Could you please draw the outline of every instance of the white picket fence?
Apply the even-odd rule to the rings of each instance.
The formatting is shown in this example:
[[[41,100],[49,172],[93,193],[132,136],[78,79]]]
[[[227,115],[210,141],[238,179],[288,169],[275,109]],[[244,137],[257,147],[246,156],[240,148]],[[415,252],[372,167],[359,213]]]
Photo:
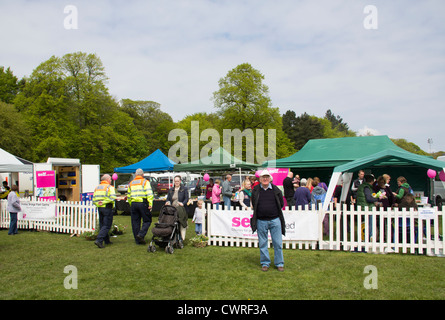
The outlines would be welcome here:
[[[289,212],[306,214],[310,212],[319,216],[319,241],[283,240],[283,246],[287,249],[308,249],[354,251],[376,253],[405,253],[444,256],[445,241],[442,235],[445,228],[445,206],[442,211],[434,208],[434,218],[424,220],[419,216],[419,212],[414,210],[408,211],[391,210],[387,211],[374,209],[370,211],[366,209],[351,210],[344,206],[335,206],[331,204],[327,212],[308,207],[298,210],[293,209]],[[206,229],[209,240],[209,245],[224,246],[258,247],[258,240],[216,235],[212,235],[209,222]],[[212,210],[208,207],[208,221],[212,220]],[[231,210],[238,210],[236,207]],[[271,246],[271,240],[268,245]]]
[[[347,210],[347,207],[338,205],[334,208],[330,207],[326,215],[325,227],[322,222],[319,229],[328,234],[324,236],[320,232],[319,249],[351,251],[360,251],[376,253],[405,253],[444,256],[445,242],[442,231],[445,230],[445,208],[440,212],[437,207],[433,208],[434,212],[432,219],[423,219],[418,211],[402,209],[402,211],[378,209],[374,208],[371,212],[367,207],[363,210]],[[319,215],[325,215],[321,211]]]
[[[429,219],[422,219],[418,211],[378,210],[352,210],[340,205],[335,206],[331,205],[326,212],[307,207],[303,209],[287,211],[297,214],[317,214],[319,218],[319,241],[283,240],[283,246],[287,249],[335,250],[380,253],[399,253],[422,254],[444,256],[445,248],[445,241],[443,234],[445,227],[445,206],[441,212],[435,206],[433,218]],[[95,229],[98,218],[97,208],[90,202],[85,203],[73,202],[56,202],[57,215],[55,220],[49,221],[40,221],[18,220],[18,229],[31,229],[73,234],[81,234]],[[212,235],[209,227],[210,223],[207,223],[207,235],[209,239],[209,245],[223,246],[258,247],[258,240],[223,236]],[[9,228],[10,217],[7,211],[7,200],[0,200],[0,228]],[[212,211],[209,206],[207,220],[211,220]]]
[[[98,218],[97,208],[90,202],[83,203],[77,202],[56,202],[56,212],[57,212],[55,220],[46,221],[18,220],[18,229],[30,229],[56,232],[74,234],[81,234],[87,231],[93,231],[96,227],[96,222]],[[9,228],[10,219],[10,215],[7,211],[7,201],[3,199],[0,203],[0,228]],[[39,200],[31,200],[35,202]]]

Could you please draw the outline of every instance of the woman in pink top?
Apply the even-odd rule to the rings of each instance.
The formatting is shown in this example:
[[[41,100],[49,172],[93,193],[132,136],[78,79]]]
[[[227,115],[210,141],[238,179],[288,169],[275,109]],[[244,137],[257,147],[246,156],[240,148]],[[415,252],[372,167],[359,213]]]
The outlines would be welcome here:
[[[216,179],[212,191],[212,204],[214,204],[216,209],[219,210],[220,196],[221,192],[220,181],[219,179]]]

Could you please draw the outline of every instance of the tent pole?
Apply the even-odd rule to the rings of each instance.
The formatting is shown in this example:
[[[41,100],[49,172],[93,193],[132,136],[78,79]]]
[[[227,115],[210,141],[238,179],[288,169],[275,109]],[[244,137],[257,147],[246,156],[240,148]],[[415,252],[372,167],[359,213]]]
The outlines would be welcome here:
[[[323,211],[327,211],[328,208],[332,197],[338,180],[342,173],[340,172],[333,172],[328,188],[323,206]]]
[[[342,189],[341,198],[340,202],[345,202],[348,194],[349,189],[351,185],[353,173],[351,172],[345,172],[343,175],[343,185]]]

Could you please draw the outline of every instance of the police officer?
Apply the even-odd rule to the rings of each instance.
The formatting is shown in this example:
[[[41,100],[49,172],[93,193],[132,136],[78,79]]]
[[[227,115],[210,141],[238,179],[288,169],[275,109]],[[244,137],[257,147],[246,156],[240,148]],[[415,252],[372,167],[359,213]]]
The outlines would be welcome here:
[[[130,205],[132,229],[136,244],[146,244],[144,238],[151,224],[152,220],[151,210],[154,196],[151,187],[150,182],[143,177],[144,173],[142,169],[136,169],[136,177],[129,184],[127,197]],[[142,220],[142,228],[141,225],[141,218]]]
[[[94,244],[100,248],[104,248],[103,241],[106,244],[112,244],[109,238],[109,231],[112,225],[113,219],[113,214],[112,210],[114,206],[115,198],[116,200],[115,188],[111,184],[111,178],[109,174],[104,174],[101,179],[101,183],[95,190],[93,196],[93,204],[98,207],[99,215],[99,226],[100,228],[99,233]]]

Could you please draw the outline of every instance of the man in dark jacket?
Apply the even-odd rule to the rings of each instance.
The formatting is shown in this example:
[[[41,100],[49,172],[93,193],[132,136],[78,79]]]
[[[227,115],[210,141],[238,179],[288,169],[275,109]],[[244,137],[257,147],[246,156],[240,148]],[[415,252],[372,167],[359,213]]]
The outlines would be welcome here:
[[[295,192],[293,182],[293,173],[289,168],[289,172],[287,176],[283,181],[283,186],[284,196],[287,202],[287,206],[290,207],[295,207],[295,203],[294,196]]]
[[[285,235],[285,222],[282,210],[284,204],[283,195],[280,189],[271,183],[272,177],[268,171],[265,170],[260,173],[260,184],[254,187],[251,198],[253,209],[253,215],[251,221],[251,227],[253,232],[257,231],[260,251],[260,262],[262,266],[262,271],[267,271],[271,262],[268,250],[268,233],[270,230],[274,252],[274,263],[279,271],[284,271],[284,261],[282,249],[282,235]]]

